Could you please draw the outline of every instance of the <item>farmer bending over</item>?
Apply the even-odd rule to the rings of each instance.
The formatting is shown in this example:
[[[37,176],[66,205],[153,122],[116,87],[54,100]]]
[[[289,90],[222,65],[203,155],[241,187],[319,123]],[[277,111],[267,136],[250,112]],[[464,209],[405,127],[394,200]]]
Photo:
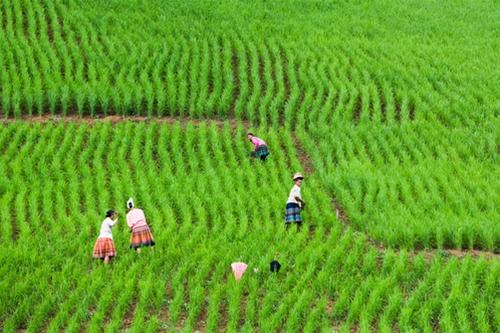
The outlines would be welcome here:
[[[130,248],[134,249],[138,253],[140,253],[140,248],[147,246],[154,246],[155,244],[152,234],[146,220],[143,210],[138,208],[134,208],[134,203],[131,197],[127,202],[127,206],[128,212],[126,217],[127,219],[127,224],[131,230],[132,234],[130,244]]]
[[[252,151],[251,156],[255,158],[259,158],[263,161],[265,161],[269,154],[270,154],[267,146],[266,142],[261,139],[257,137],[252,133],[248,133],[247,136],[250,141],[254,146],[255,148],[253,152]]]
[[[103,259],[105,264],[108,264],[110,259],[111,258],[116,256],[116,252],[113,240],[112,231],[112,227],[118,222],[117,215],[114,210],[110,210],[106,212],[106,219],[102,222],[99,236],[95,244],[93,252],[93,257],[97,259]]]

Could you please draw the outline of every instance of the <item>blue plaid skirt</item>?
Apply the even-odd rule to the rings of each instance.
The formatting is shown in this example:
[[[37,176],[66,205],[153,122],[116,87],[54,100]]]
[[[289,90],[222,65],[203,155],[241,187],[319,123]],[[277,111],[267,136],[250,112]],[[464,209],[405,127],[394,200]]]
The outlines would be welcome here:
[[[253,153],[253,155],[254,157],[264,159],[270,154],[267,146],[265,145],[260,145]]]
[[[286,204],[285,217],[285,222],[286,224],[295,223],[301,223],[302,219],[300,213],[301,210],[299,205],[296,203],[288,203]]]

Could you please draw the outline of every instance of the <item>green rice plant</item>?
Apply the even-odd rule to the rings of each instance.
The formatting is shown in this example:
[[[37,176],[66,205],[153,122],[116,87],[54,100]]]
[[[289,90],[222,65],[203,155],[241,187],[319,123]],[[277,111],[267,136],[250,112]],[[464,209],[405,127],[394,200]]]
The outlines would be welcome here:
[[[153,278],[152,274],[148,274],[142,278],[139,282],[139,290],[140,290],[138,302],[136,308],[134,312],[134,322],[132,325],[131,330],[136,332],[142,330],[145,324],[145,319],[147,315],[148,311],[147,309],[150,297],[151,297],[153,286]]]
[[[249,55],[249,85],[251,86],[251,90],[246,109],[245,119],[248,119],[252,123],[256,122],[256,116],[258,113],[257,107],[261,96],[262,85],[261,78],[261,71],[262,69],[261,60],[259,56],[258,51],[255,45],[251,44],[246,46],[248,55]]]
[[[219,318],[219,312],[220,304],[223,292],[222,288],[219,284],[215,284],[213,287],[209,297],[208,306],[207,331],[216,331],[218,326]]]
[[[191,69],[190,78],[191,86],[190,90],[192,94],[190,108],[190,114],[199,117],[204,113],[205,106],[205,102],[207,99],[211,83],[208,82],[209,78],[210,56],[211,52],[209,47],[208,40],[203,40],[198,43],[202,46],[199,48],[197,47],[198,41],[194,42],[194,55],[195,59],[192,64]],[[212,109],[207,112],[211,113]]]
[[[288,79],[289,91],[289,96],[286,96],[285,106],[279,119],[284,119],[286,124],[290,124],[289,127],[295,127],[293,113],[299,105],[300,90],[297,77],[296,68],[297,64],[299,61],[296,57],[294,52],[287,48],[285,51],[285,57],[287,60],[287,65],[284,69],[285,74]]]
[[[134,297],[136,290],[136,284],[137,282],[133,279],[128,279],[123,289],[121,290],[120,295],[117,299],[116,305],[113,311],[108,315],[112,316],[109,324],[104,331],[109,332],[119,330],[121,325],[122,320],[126,313],[128,308],[132,306],[132,301]]]
[[[44,296],[43,302],[38,306],[30,319],[30,322],[27,328],[28,331],[36,332],[42,327],[45,320],[51,317],[51,312],[55,312],[56,303],[62,299],[62,295],[68,292],[69,287],[67,284],[67,280],[63,279],[62,283],[59,283],[59,287],[57,293],[51,294],[53,295],[48,294]]]
[[[80,295],[83,291],[83,289],[88,287],[91,282],[88,277],[83,279],[76,289],[71,292],[66,300],[63,301],[55,315],[53,319],[48,326],[47,329],[48,332],[55,332],[59,331],[66,322],[70,319],[71,311],[78,303]],[[93,283],[96,283],[95,279]]]
[[[188,70],[187,68],[190,61],[191,55],[191,48],[189,44],[186,40],[181,40],[182,50],[182,54],[181,54],[179,66],[177,70],[178,86],[177,93],[178,95],[176,109],[179,110],[179,115],[182,116],[185,114],[187,108],[189,91],[188,90],[189,79],[188,74]]]
[[[221,96],[214,101],[218,103],[215,110],[220,115],[226,115],[229,110],[234,111],[233,99],[235,99],[236,91],[236,76],[240,74],[236,72],[233,73],[233,68],[236,64],[233,60],[234,45],[233,36],[222,34],[224,36],[220,42],[223,46],[219,46],[219,41],[216,47],[214,43],[214,49],[222,47],[222,55],[220,75],[217,75],[217,71],[219,66],[219,58],[215,55],[212,64],[212,77],[214,85],[212,95],[211,95],[207,105],[208,109],[211,110],[210,103],[212,96],[216,97]]]
[[[200,115],[200,110],[196,109],[196,102],[199,97],[200,91],[203,87],[202,87],[197,83],[200,81],[199,76],[203,74],[203,71],[206,71],[206,66],[200,60],[200,55],[203,51],[199,49],[206,43],[201,41],[199,42],[195,39],[190,39],[189,42],[190,53],[189,54],[189,68],[187,76],[186,99],[187,104],[189,101],[189,105],[185,104],[189,114],[190,115],[197,117]],[[187,62],[185,67],[188,67]],[[201,85],[204,83],[201,81]]]
[[[263,94],[262,99],[258,108],[259,118],[259,122],[262,127],[267,127],[268,121],[268,113],[272,114],[273,110],[269,110],[269,107],[276,89],[274,84],[275,79],[273,75],[275,70],[272,63],[272,59],[267,45],[263,44],[258,50],[260,58],[259,71],[260,77],[262,77],[262,86]]]
[[[88,318],[87,309],[93,305],[95,306],[95,296],[100,288],[98,288],[103,286],[103,282],[101,279],[101,285],[93,285],[92,288],[87,289],[82,298],[80,303],[78,307],[71,318],[68,324],[64,329],[71,332],[77,331],[82,328],[83,321]]]
[[[184,285],[181,280],[184,273],[182,270],[178,270],[174,276],[173,275],[172,284],[174,295],[169,307],[169,315],[171,323],[177,323],[179,319],[181,311],[181,307],[183,306],[184,302]]]

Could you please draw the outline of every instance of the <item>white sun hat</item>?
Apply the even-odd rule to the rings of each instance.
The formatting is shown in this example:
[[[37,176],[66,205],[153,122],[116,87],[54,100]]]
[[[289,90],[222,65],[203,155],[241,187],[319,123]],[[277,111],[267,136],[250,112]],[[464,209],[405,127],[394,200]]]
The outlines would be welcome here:
[[[293,179],[294,181],[298,179],[304,179],[303,175],[301,173],[297,172],[293,175]]]

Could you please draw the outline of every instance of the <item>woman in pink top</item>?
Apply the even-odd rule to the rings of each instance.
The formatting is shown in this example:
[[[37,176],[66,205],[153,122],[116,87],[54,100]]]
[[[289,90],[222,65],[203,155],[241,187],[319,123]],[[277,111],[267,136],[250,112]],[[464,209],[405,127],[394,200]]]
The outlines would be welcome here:
[[[126,217],[127,219],[127,224],[131,230],[132,234],[130,247],[137,251],[139,253],[141,247],[150,246],[154,246],[155,244],[152,234],[146,220],[143,210],[134,207],[134,203],[131,197],[127,202],[128,213]]]
[[[255,148],[254,150],[251,154],[251,156],[255,158],[259,158],[263,161],[265,161],[269,154],[270,154],[267,146],[266,142],[261,139],[257,137],[252,133],[247,133],[247,137],[252,144],[253,144]]]

